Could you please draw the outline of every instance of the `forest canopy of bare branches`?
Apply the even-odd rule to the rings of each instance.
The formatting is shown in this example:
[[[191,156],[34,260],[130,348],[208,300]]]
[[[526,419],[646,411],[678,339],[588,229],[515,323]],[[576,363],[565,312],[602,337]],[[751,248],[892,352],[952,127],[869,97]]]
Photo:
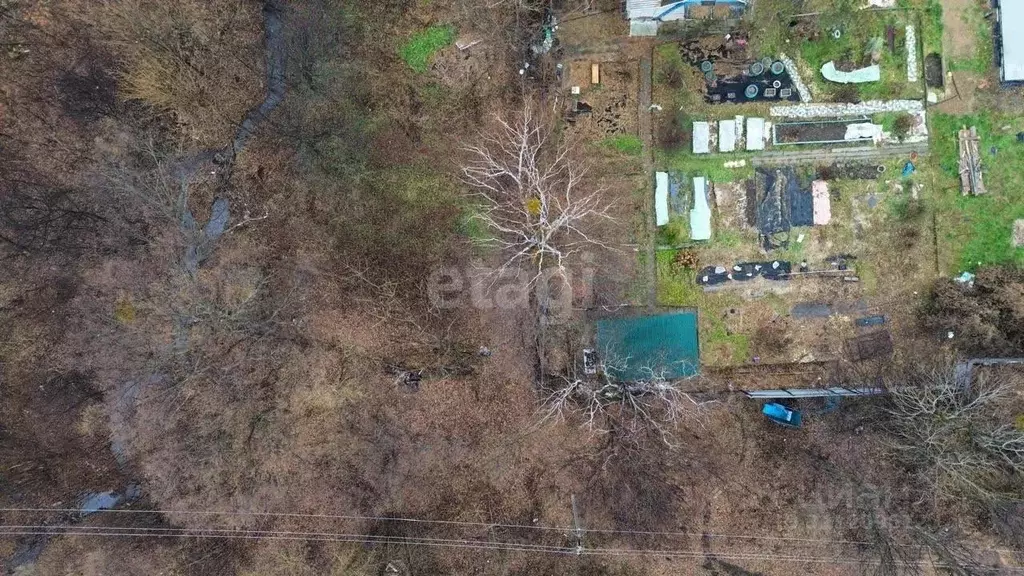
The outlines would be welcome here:
[[[1020,372],[986,371],[963,361],[983,354],[1024,356],[1023,279],[1017,269],[981,268],[972,286],[940,279],[912,327],[927,345],[916,355],[850,367],[804,354],[805,364],[837,368],[814,381],[806,371],[774,371],[755,359],[674,379],[663,366],[588,348],[594,319],[659,308],[660,275],[691,274],[698,256],[666,259],[654,228],[650,192],[653,168],[650,86],[655,41],[627,38],[618,2],[253,0],[0,0],[0,488],[0,556],[8,573],[39,575],[560,575],[777,574],[781,565],[808,574],[912,574],[927,563],[970,575],[994,565],[987,551],[1024,544],[1020,505],[1024,471]],[[767,420],[740,388],[755,380],[765,389],[786,376],[804,386],[872,387],[886,394],[809,404],[812,426],[790,430]],[[694,318],[695,330],[741,357],[751,346],[733,331],[748,320],[734,309],[739,298],[694,287],[688,298],[726,301],[723,315]],[[581,77],[596,99],[619,83],[637,90],[595,111],[570,91]],[[754,354],[773,354],[797,344],[767,328],[754,343]],[[624,36],[573,51],[570,42],[601,33],[598,21]],[[584,29],[555,42],[556,12],[568,14]],[[778,321],[786,303],[758,293]],[[558,61],[569,56],[590,59],[572,73]],[[607,124],[597,140],[581,119]],[[629,366],[644,371],[643,379],[618,378]]]

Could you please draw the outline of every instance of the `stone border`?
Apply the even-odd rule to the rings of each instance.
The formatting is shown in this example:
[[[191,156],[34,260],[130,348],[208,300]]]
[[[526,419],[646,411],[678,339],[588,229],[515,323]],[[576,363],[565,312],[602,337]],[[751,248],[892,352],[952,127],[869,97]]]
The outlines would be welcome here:
[[[770,115],[774,117],[808,119],[806,118],[837,117],[864,115],[886,112],[901,112],[914,113],[924,110],[923,102],[916,100],[894,100],[890,101],[871,101],[854,104],[846,103],[809,103],[796,105],[774,106],[770,107]]]
[[[812,102],[812,97],[808,87],[803,81],[797,68],[794,62],[783,53],[779,53],[779,57],[784,65],[787,72],[790,76],[795,87],[800,97],[801,102],[808,103]]]
[[[919,81],[919,71],[917,55],[917,45],[915,27],[912,25],[906,25],[906,38],[905,45],[907,48],[907,78],[909,83],[915,83]]]

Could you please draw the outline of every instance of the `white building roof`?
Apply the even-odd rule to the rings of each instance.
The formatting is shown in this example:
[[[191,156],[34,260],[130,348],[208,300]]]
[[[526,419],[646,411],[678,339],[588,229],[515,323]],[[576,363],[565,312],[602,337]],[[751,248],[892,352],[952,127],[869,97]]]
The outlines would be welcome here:
[[[693,122],[693,132],[692,145],[694,154],[702,154],[710,152],[710,124],[707,122]]]
[[[734,120],[723,120],[719,122],[719,135],[718,146],[720,152],[731,152],[735,150],[736,138],[736,124]]]
[[[1024,81],[1024,36],[1021,32],[1024,27],[1024,3],[1019,0],[1002,0],[1000,4],[1000,33],[1002,44],[1002,53],[1001,76],[1002,80],[1008,82]]]
[[[690,213],[690,227],[692,240],[710,240],[711,236],[711,211],[707,200],[706,187],[707,189],[705,177],[696,177],[693,179],[694,197],[694,206]]]
[[[626,5],[626,12],[627,18],[631,20],[640,19],[653,19],[656,14],[661,10],[661,0],[627,0]]]
[[[757,151],[764,150],[765,146],[765,120],[762,118],[747,118],[746,131],[746,150],[751,151]]]
[[[669,190],[668,175],[666,172],[656,172],[655,204],[656,218],[656,223],[658,227],[669,223],[668,202],[668,194]]]

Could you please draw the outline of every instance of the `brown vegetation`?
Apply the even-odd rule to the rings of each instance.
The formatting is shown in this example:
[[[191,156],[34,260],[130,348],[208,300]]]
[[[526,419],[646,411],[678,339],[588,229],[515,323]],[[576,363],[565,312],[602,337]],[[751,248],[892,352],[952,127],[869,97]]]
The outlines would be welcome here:
[[[544,392],[537,387],[538,351],[573,366],[579,326],[578,298],[563,316],[527,306],[444,309],[429,299],[428,278],[439,266],[500,266],[509,255],[477,248],[465,184],[468,145],[501,129],[493,120],[532,101],[531,85],[516,73],[543,11],[528,3],[483,5],[470,0],[371,4],[313,0],[284,3],[287,99],[264,119],[255,108],[268,91],[261,5],[223,0],[174,2],[58,0],[0,5],[0,30],[14,48],[1,62],[0,139],[0,387],[0,507],[51,510],[1,514],[5,524],[162,533],[164,539],[6,534],[1,546],[10,565],[35,564],[36,574],[335,574],[632,575],[670,573],[772,573],[783,550],[812,556],[897,555],[916,526],[933,538],[944,517],[920,511],[911,472],[886,455],[880,405],[864,401],[832,420],[810,420],[806,430],[784,430],[764,421],[754,403],[723,393],[712,410],[687,390],[653,374],[649,381],[570,389],[564,422],[542,426]],[[1019,278],[983,271],[974,289],[937,287],[935,322],[952,322],[994,352],[1019,349]],[[633,244],[634,182],[606,164],[600,186],[581,186],[589,216],[603,216],[616,200],[616,243]],[[401,61],[399,47],[410,35],[436,23],[486,40],[466,52],[444,47],[421,75]],[[137,513],[81,514],[72,511],[83,492],[121,491],[137,482],[141,499],[120,505]],[[559,185],[579,176],[558,151],[557,132],[531,151]],[[609,305],[632,287],[633,251],[617,253],[621,267],[591,262],[615,289]],[[1021,536],[1012,504],[1000,500],[990,510],[1004,542]],[[551,236],[600,246],[605,227],[568,230],[564,220]],[[532,199],[546,200],[535,186],[501,201],[534,217]],[[768,324],[754,345],[769,354],[789,345]],[[684,115],[659,136],[666,147],[686,146]],[[835,498],[852,485],[857,496],[894,486],[891,502]],[[244,150],[232,145],[243,117],[258,119]],[[599,437],[579,428],[588,409],[601,411]],[[325,537],[274,540],[268,531],[311,531]],[[798,573],[840,573],[814,562],[797,564]],[[591,555],[565,555],[577,545],[579,521]],[[606,551],[632,548],[659,552],[626,558]],[[541,549],[483,549],[496,542],[545,547]],[[197,538],[196,531],[237,529],[220,538]],[[982,530],[984,521],[970,516],[963,531]],[[522,262],[535,265],[536,235]],[[228,208],[222,234],[212,225]],[[438,538],[457,541],[459,547],[436,546]],[[501,290],[484,282],[465,289]]]
[[[947,332],[952,332],[956,347],[963,352],[975,356],[1021,356],[1024,352],[1024,272],[1014,268],[991,267],[979,269],[972,286],[959,283],[952,280],[942,280],[936,283],[929,306],[924,317],[925,326],[945,336]]]

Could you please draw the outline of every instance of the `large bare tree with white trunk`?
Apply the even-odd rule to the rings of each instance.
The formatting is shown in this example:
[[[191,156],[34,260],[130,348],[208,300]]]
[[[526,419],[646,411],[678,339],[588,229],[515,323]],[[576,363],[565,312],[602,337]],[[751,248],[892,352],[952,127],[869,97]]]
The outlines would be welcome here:
[[[475,216],[491,233],[480,242],[501,248],[506,254],[498,273],[521,267],[532,271],[531,283],[540,278],[546,268],[555,267],[562,273],[571,257],[588,246],[606,246],[586,228],[598,220],[611,220],[610,205],[602,200],[602,189],[586,187],[586,166],[574,153],[576,147],[552,134],[549,124],[528,105],[512,119],[499,118],[494,131],[482,135],[480,143],[465,148],[469,158],[462,168],[463,179],[473,189],[472,196],[482,204]]]

